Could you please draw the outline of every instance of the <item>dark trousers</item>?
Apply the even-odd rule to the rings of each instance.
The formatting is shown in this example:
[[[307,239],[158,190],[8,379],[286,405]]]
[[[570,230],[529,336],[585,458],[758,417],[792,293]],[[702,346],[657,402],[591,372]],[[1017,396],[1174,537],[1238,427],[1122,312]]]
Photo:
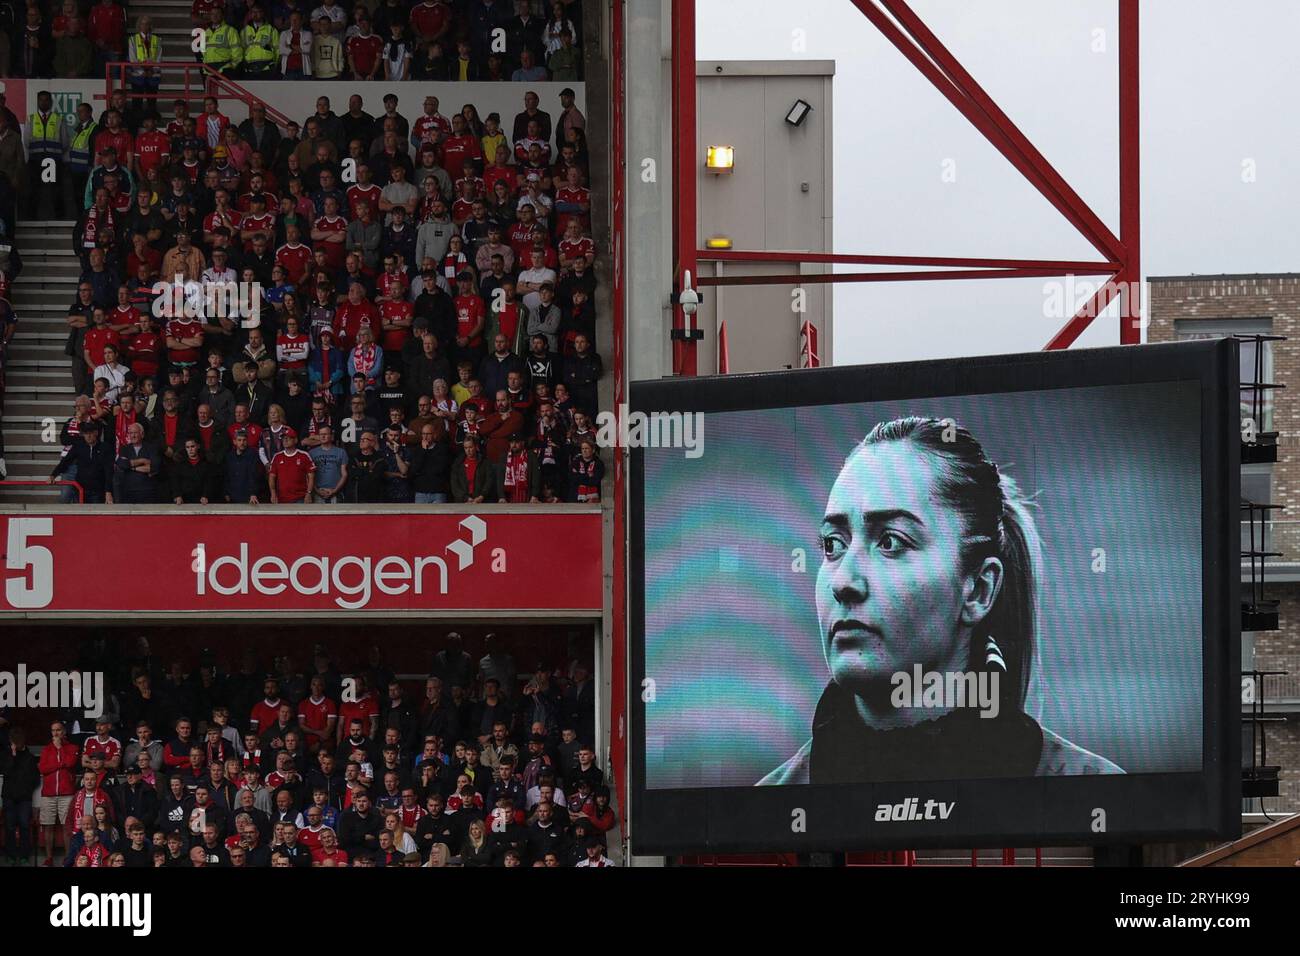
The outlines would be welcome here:
[[[32,853],[31,831],[33,803],[30,797],[20,799],[7,797],[3,799],[5,855],[11,860],[30,857]]]
[[[69,219],[78,220],[85,208],[84,199],[84,192],[90,175],[89,170],[83,172],[71,170],[62,178],[66,189],[64,196],[65,213]]]
[[[44,159],[37,157],[28,160],[28,181],[26,194],[23,199],[26,214],[28,218],[47,221],[57,219],[63,197],[63,191],[59,180],[67,175],[60,160],[56,160],[55,179],[47,183],[43,168]]]

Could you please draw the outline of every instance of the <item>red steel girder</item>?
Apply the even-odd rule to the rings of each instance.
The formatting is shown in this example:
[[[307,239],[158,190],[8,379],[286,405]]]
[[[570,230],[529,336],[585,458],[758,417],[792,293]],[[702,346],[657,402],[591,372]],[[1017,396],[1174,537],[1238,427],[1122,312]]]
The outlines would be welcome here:
[[[698,250],[697,159],[694,0],[673,0],[673,86],[675,158],[674,251],[675,290],[681,288],[688,271],[699,285],[794,284],[1089,274],[1108,274],[1111,280],[1045,346],[1050,349],[1069,347],[1116,295],[1121,298],[1121,344],[1140,342],[1140,282],[1139,23],[1138,0],[1119,0],[1120,237],[1114,234],[903,0],[851,0],[857,8],[1107,260],[1103,263],[933,257],[719,251]],[[822,276],[698,277],[699,261],[742,261],[971,266],[970,272],[836,273]],[[695,341],[674,341],[674,373],[695,375]],[[679,307],[674,309],[673,326],[680,330],[687,322]]]

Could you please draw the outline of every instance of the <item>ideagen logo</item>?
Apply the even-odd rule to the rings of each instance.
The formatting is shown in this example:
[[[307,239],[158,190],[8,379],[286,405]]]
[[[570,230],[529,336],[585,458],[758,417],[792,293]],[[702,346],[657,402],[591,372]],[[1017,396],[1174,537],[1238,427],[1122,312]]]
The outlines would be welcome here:
[[[927,799],[922,806],[920,797],[908,798],[897,804],[879,804],[874,818],[876,822],[901,822],[947,820],[955,809],[956,801],[946,803]]]
[[[50,925],[57,928],[95,928],[128,927],[136,937],[148,936],[151,931],[151,894],[146,892],[130,893],[82,893],[75,884],[68,893],[56,893],[51,896]]]
[[[271,596],[290,591],[302,596],[330,595],[337,606],[350,611],[367,607],[376,592],[392,596],[425,593],[426,577],[433,592],[443,595],[448,593],[449,568],[445,559],[434,555],[412,556],[388,555],[382,557],[307,555],[287,559],[278,555],[251,556],[248,542],[239,543],[237,553],[211,557],[206,544],[201,542],[193,549],[191,567],[196,576],[196,594],[202,596],[210,592],[223,596],[258,594]],[[470,516],[458,523],[468,536],[451,541],[444,550],[456,556],[456,571],[463,571],[474,563],[475,549],[487,539],[487,522],[477,516]]]

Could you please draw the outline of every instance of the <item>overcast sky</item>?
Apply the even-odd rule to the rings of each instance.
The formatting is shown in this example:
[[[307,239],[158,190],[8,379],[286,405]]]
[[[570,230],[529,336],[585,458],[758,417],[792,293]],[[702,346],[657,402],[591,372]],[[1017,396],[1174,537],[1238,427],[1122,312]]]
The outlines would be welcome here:
[[[1096,252],[847,0],[699,0],[699,59],[834,59],[835,251],[879,254],[1096,259]],[[1300,58],[1295,55],[1300,5],[1292,0],[1142,0],[1142,251],[1144,275],[1300,271]],[[912,7],[1114,233],[1118,234],[1117,0],[913,0]],[[1044,279],[846,284],[837,287],[834,318],[837,364],[1037,350],[1065,323],[1047,314]],[[1076,344],[1077,348],[1118,343],[1118,321],[1101,317]],[[805,30],[806,51],[794,51],[794,30]]]

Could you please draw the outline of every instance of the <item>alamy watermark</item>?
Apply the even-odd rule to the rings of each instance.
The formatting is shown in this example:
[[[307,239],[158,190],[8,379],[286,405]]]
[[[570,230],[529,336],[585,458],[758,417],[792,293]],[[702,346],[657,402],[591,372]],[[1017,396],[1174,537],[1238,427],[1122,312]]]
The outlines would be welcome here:
[[[961,708],[978,708],[981,718],[997,718],[1000,709],[999,682],[999,671],[995,669],[977,672],[925,672],[920,664],[915,664],[911,672],[901,671],[891,676],[891,704],[898,709],[929,709],[949,711]]]
[[[87,719],[99,718],[104,712],[104,673],[98,672],[54,671],[28,670],[25,664],[19,662],[16,671],[0,670],[0,707],[52,709],[63,711],[80,709]]]
[[[152,304],[154,318],[161,320],[178,319],[235,319],[245,329],[259,327],[263,297],[261,284],[257,281],[241,282],[222,280],[187,281],[178,273],[171,282],[160,280],[151,288],[155,298]]]
[[[1149,283],[1142,281],[1118,281],[1110,279],[1069,276],[1044,282],[1042,289],[1044,318],[1056,320],[1067,320],[1077,315],[1092,319],[1104,313],[1124,314],[1136,329],[1146,329],[1148,322],[1144,307],[1147,300]],[[1121,309],[1128,309],[1127,313],[1120,313]]]
[[[683,448],[687,459],[698,459],[704,454],[704,414],[699,412],[630,412],[626,405],[621,405],[617,415],[611,411],[599,412],[595,420],[597,429],[596,444],[602,448]]]

